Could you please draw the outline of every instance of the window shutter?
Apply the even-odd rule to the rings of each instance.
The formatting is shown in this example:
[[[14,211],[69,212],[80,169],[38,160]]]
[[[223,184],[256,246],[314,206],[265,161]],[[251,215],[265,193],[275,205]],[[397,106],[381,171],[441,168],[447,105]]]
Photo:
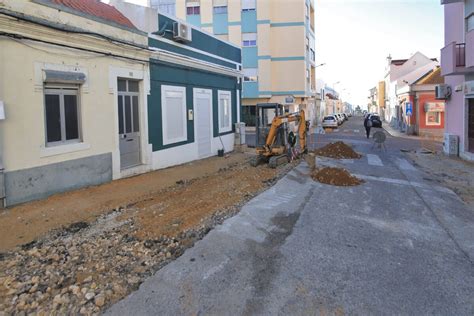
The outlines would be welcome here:
[[[215,7],[226,6],[228,5],[228,1],[226,0],[214,0],[213,6]]]
[[[257,8],[256,7],[256,1],[254,0],[242,0],[242,10],[253,9]]]

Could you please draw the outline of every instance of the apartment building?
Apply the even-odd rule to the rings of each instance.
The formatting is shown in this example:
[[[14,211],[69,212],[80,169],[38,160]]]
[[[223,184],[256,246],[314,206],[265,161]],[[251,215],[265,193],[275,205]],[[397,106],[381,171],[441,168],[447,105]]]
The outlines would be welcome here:
[[[446,112],[445,135],[445,152],[451,154],[458,154],[463,158],[469,160],[474,160],[474,0],[443,0],[440,2],[444,5],[445,19],[445,46],[441,51],[441,60],[442,74],[445,78],[446,90]],[[453,142],[458,146],[446,146]]]
[[[291,112],[304,108],[309,116],[315,112],[316,78],[315,73],[314,0],[291,0],[285,1],[263,0],[151,0],[150,5],[159,10],[163,14],[175,15],[179,18],[212,34],[217,37],[242,47],[242,63],[244,75],[242,97],[242,118],[247,124],[254,125],[255,107],[256,103],[275,102],[286,104]]]

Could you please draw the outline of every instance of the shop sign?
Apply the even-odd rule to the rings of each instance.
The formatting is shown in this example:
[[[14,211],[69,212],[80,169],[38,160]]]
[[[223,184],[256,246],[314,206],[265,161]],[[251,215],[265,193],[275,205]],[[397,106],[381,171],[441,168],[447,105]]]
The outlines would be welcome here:
[[[445,110],[445,104],[443,103],[425,103],[424,108],[425,112],[444,112]]]

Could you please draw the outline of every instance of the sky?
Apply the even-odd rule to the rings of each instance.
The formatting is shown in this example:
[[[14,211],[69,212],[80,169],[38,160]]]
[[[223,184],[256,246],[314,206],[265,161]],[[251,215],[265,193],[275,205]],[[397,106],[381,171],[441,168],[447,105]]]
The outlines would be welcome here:
[[[360,105],[365,108],[368,102],[369,89],[375,87],[379,81],[383,80],[387,55],[391,55],[393,59],[406,59],[418,51],[432,58],[439,58],[441,49],[444,45],[444,26],[443,7],[438,0],[316,0],[316,58],[317,64],[326,63],[326,65],[317,68],[316,78],[324,80],[329,87],[340,80],[340,84],[335,85],[335,89],[340,91],[343,99],[355,105]]]
[[[438,0],[315,0],[316,60],[317,64],[325,63],[327,65],[317,68],[316,76],[332,88],[335,82],[341,82],[333,87],[340,92],[343,99],[355,105],[366,107],[368,101],[369,89],[375,87],[379,81],[383,80],[387,55],[391,55],[393,59],[406,59],[418,51],[432,58],[439,58],[441,49],[444,45],[444,28],[443,7]],[[138,4],[145,4],[147,0],[126,0]]]

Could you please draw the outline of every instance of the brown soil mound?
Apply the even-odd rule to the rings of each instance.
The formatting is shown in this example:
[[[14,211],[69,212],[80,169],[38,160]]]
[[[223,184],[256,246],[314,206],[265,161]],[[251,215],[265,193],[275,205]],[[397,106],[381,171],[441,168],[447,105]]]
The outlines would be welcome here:
[[[350,174],[347,170],[338,168],[326,167],[322,169],[316,170],[310,175],[314,180],[323,183],[336,186],[355,186],[364,183],[364,181],[355,177]]]
[[[331,143],[325,146],[314,151],[315,155],[322,156],[331,158],[342,159],[358,159],[362,156],[356,152],[349,146],[343,142],[339,141],[334,143]]]

